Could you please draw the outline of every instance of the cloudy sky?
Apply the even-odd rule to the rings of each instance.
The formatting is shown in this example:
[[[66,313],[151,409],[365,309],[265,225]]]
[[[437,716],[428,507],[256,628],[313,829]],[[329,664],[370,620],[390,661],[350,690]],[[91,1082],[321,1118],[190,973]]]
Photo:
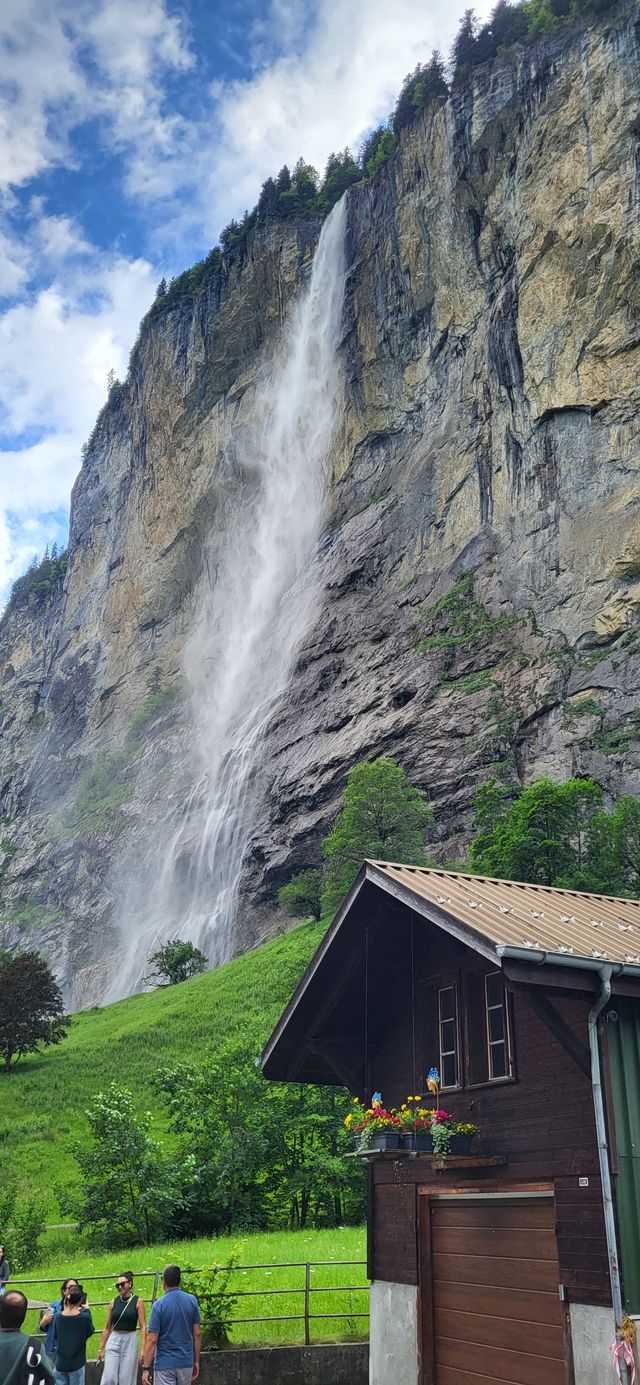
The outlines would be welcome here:
[[[225,222],[255,203],[263,179],[302,154],[321,170],[330,151],[348,146],[356,151],[366,132],[388,114],[405,74],[437,46],[447,53],[466,0],[174,0],[0,0],[0,601],[12,580],[46,544],[66,538],[70,488],[79,467],[81,447],[106,396],[107,372],[125,376],[128,353],[160,277],[178,272],[210,250]],[[491,6],[480,0],[476,13],[485,16]]]

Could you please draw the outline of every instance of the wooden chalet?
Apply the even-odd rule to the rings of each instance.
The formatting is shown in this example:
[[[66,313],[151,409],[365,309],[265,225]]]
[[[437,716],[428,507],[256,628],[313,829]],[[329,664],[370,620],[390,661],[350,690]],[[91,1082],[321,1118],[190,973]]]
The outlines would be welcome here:
[[[603,1385],[616,1379],[611,1348],[618,1334],[621,1379],[627,1378],[619,1334],[624,1313],[640,1313],[640,902],[381,862],[366,862],[263,1052],[261,1065],[268,1079],[343,1085],[360,1098],[379,1090],[387,1107],[426,1090],[425,1074],[436,1065],[443,1081],[437,1104],[479,1127],[472,1155],[443,1158],[411,1152],[367,1154],[369,1189],[368,1253],[371,1290],[371,1385]]]

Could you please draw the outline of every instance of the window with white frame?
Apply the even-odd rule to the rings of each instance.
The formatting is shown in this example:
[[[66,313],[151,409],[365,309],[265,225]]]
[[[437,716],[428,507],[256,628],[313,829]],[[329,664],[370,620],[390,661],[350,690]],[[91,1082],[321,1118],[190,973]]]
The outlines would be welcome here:
[[[507,999],[501,973],[497,971],[485,975],[485,1011],[488,1066],[488,1077],[491,1082],[511,1077],[512,1067]]]
[[[439,1069],[442,1089],[455,1088],[460,1085],[460,1056],[457,987],[451,984],[438,990],[439,1056]]]

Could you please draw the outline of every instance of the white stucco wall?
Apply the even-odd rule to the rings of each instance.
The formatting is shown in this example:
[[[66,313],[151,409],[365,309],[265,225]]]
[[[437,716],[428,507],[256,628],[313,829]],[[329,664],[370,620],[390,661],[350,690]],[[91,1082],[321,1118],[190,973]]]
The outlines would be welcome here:
[[[374,1281],[371,1286],[370,1309],[370,1385],[418,1385],[418,1348],[417,1287],[382,1281]]]
[[[615,1338],[615,1323],[612,1309],[578,1304],[570,1304],[570,1320],[575,1379],[575,1385],[602,1385],[616,1379],[612,1366],[610,1347]]]

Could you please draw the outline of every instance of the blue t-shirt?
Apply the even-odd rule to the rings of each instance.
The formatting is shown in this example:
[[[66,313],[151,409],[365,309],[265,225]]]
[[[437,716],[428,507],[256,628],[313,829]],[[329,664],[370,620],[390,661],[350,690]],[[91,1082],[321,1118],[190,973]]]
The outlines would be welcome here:
[[[149,1320],[148,1332],[159,1333],[154,1366],[158,1369],[177,1369],[192,1366],[194,1361],[193,1327],[201,1321],[199,1307],[195,1296],[178,1288],[165,1291],[164,1295],[153,1304]]]

